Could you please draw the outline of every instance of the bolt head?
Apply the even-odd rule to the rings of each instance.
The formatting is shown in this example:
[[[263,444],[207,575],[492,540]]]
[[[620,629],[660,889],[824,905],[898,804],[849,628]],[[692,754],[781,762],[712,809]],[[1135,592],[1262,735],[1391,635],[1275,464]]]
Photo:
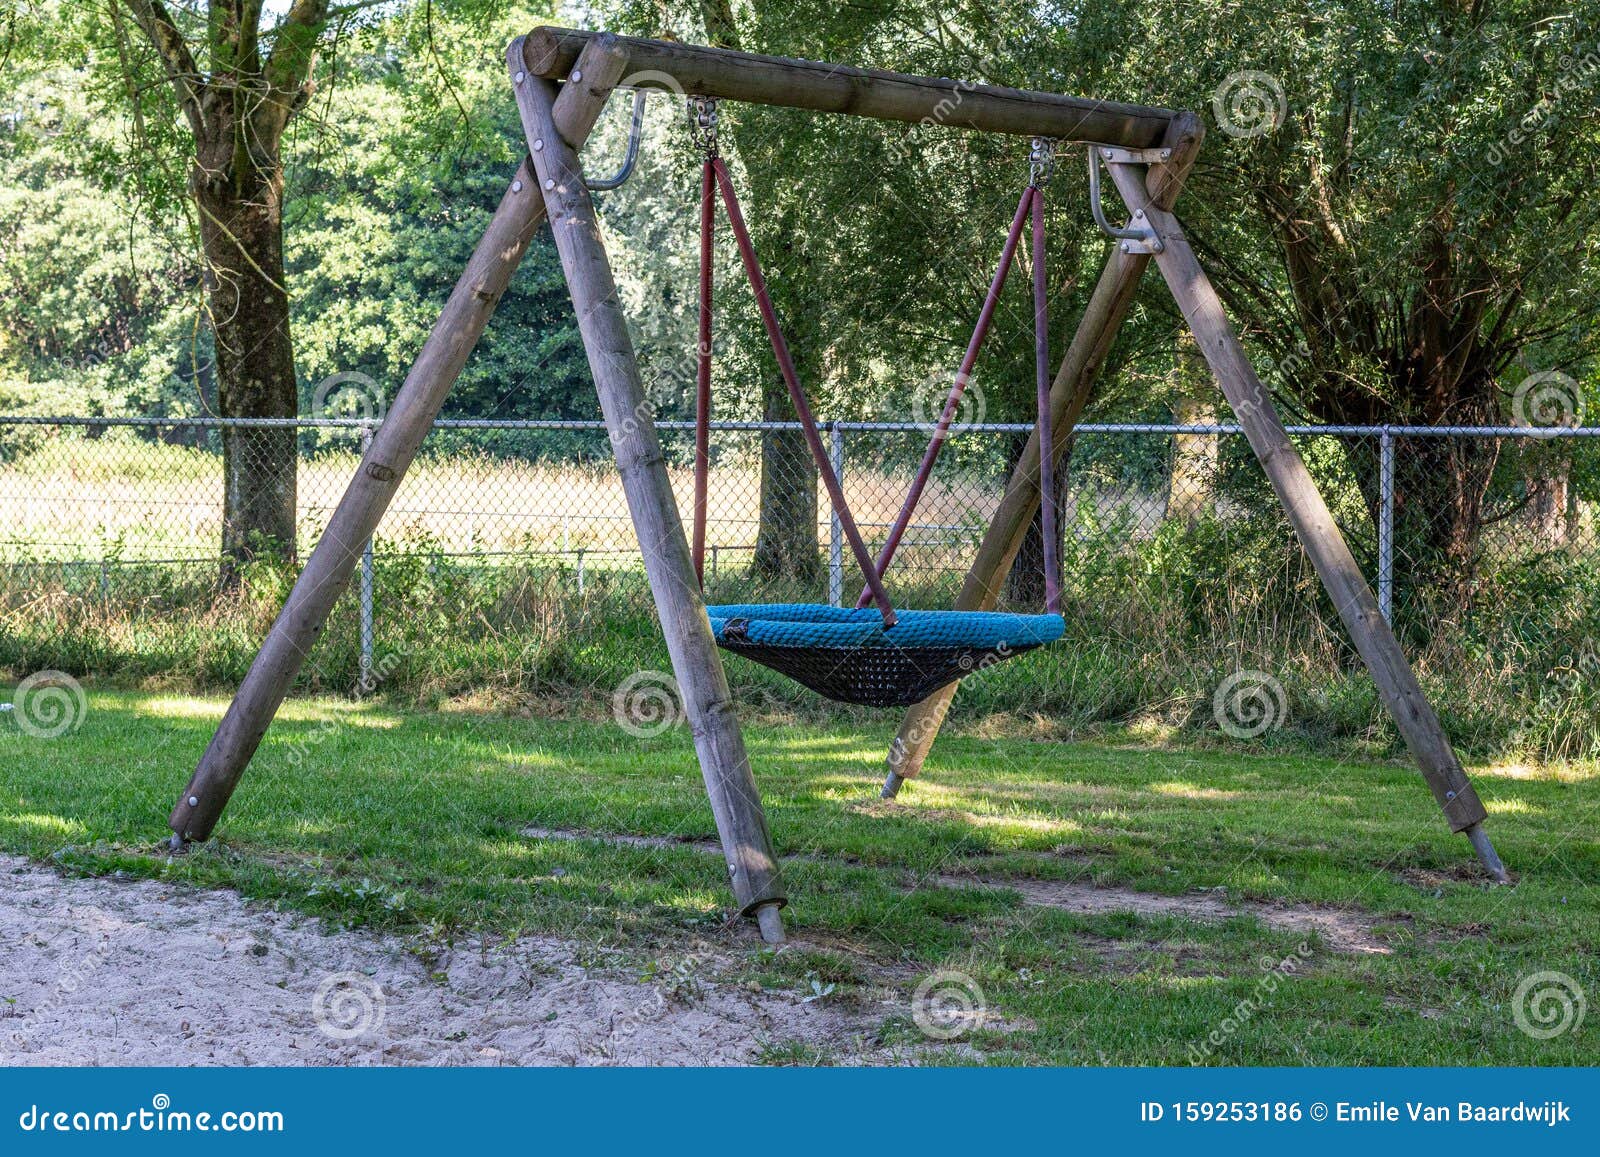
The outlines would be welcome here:
[[[582,81],[582,73],[581,69],[574,68],[569,78],[574,82]]]
[[[188,799],[188,805],[192,807],[198,806],[199,801],[197,797],[191,795]]]
[[[542,151],[544,147],[544,142],[541,138],[535,140],[533,146],[534,151],[537,152]]]
[[[511,187],[513,193],[518,193],[522,191],[523,186],[522,181],[518,180],[513,182]]]
[[[525,79],[525,73],[522,71],[518,71],[515,75],[514,82],[519,85],[523,83]]]
[[[546,179],[544,183],[544,187],[547,191],[555,189],[555,183],[553,179]]]
[[[1125,241],[1120,244],[1121,251],[1126,254],[1131,252],[1131,245]]]
[[[1140,219],[1144,218],[1145,214],[1144,210],[1140,209],[1135,211],[1135,217]]]

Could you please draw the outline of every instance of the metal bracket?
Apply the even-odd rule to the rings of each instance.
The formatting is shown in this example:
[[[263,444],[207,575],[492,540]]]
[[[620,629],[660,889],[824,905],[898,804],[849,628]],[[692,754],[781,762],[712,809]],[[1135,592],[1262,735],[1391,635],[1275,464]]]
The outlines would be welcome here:
[[[611,177],[586,179],[586,187],[592,191],[615,190],[628,180],[636,165],[641,145],[646,99],[646,89],[634,88],[632,116],[625,156],[620,168]]]
[[[1130,149],[1111,146],[1096,145],[1090,147],[1098,152],[1100,157],[1108,164],[1155,164],[1170,160],[1173,151],[1169,148]]]
[[[1104,234],[1120,241],[1121,252],[1128,254],[1155,254],[1163,251],[1164,245],[1142,210],[1135,211],[1133,219],[1125,229],[1112,226],[1105,216],[1101,196],[1100,171],[1102,159],[1108,164],[1126,163],[1131,164],[1158,163],[1170,158],[1171,149],[1132,150],[1092,145],[1087,149],[1090,204],[1095,223]]]

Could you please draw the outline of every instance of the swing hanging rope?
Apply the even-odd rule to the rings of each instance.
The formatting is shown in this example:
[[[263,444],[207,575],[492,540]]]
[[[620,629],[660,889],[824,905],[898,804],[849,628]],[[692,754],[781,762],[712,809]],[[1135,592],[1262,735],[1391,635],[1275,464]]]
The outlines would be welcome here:
[[[1032,218],[1035,319],[1042,449],[1049,450],[1049,382],[1042,187],[1050,166],[1050,143],[1034,140],[1029,184],[1020,201],[998,267],[954,384],[911,489],[877,560],[867,550],[819,432],[780,326],[728,171],[718,152],[716,101],[690,96],[688,109],[695,142],[703,154],[700,225],[700,258],[692,554],[697,577],[703,586],[708,497],[715,201],[720,194],[761,318],[802,430],[865,583],[855,610],[816,604],[731,605],[707,607],[718,645],[770,667],[835,700],[879,706],[908,706],[979,668],[1059,639],[1063,630],[1053,552],[1046,551],[1047,616],[946,611],[895,611],[882,581],[930,477],[991,323],[1026,221]]]

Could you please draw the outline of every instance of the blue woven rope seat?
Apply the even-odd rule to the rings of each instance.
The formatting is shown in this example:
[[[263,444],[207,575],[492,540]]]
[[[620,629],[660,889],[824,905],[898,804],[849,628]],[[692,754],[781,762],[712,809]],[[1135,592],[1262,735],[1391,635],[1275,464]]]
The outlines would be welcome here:
[[[980,668],[1060,639],[1065,628],[1062,616],[948,611],[897,611],[898,624],[887,629],[877,608],[850,609],[818,604],[715,605],[707,608],[716,641],[724,649],[774,669],[832,700],[874,706],[908,706]]]

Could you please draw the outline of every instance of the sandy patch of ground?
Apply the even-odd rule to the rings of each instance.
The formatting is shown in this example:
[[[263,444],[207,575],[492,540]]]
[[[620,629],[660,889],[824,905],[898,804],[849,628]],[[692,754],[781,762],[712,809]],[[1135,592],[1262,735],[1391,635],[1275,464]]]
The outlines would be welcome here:
[[[624,969],[597,967],[580,946],[549,938],[526,938],[492,946],[470,943],[420,952],[416,942],[358,932],[330,932],[315,920],[248,902],[231,893],[146,881],[69,878],[14,857],[0,857],[0,1064],[49,1065],[603,1065],[724,1065],[756,1062],[763,1046],[801,1042],[848,1061],[891,1058],[861,1056],[877,1020],[828,1003],[803,1004],[798,994],[756,992],[712,980],[734,961],[713,951],[678,953],[650,984]]]

